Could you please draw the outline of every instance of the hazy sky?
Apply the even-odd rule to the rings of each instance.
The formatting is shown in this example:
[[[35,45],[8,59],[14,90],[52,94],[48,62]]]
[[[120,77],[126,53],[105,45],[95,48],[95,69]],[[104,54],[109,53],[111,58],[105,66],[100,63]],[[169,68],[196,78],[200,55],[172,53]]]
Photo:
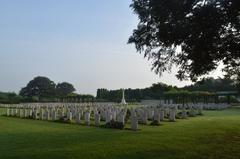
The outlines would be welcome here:
[[[132,12],[129,7],[131,0],[0,0],[0,91],[13,91],[17,92],[36,76],[46,76],[57,83],[65,81],[72,83],[79,93],[88,93],[95,94],[97,88],[106,88],[110,89],[127,88],[142,88],[150,86],[153,82],[162,82],[173,85],[181,86],[191,83],[178,81],[173,74],[165,74],[160,78],[155,73],[150,71],[152,65],[141,55],[136,52],[134,46],[127,44],[128,38],[137,24],[137,17]],[[215,71],[215,75],[220,74]]]

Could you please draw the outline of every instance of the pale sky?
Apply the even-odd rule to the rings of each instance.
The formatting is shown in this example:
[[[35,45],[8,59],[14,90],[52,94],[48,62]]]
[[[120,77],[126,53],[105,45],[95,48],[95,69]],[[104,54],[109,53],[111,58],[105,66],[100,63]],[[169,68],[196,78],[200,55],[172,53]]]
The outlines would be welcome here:
[[[161,78],[153,72],[151,72],[151,63],[142,57],[144,56],[137,53],[133,45],[127,45],[128,39],[138,22],[137,18],[129,7],[131,0],[33,0],[0,0],[0,91],[13,91],[17,92],[36,76],[44,76],[48,77],[56,83],[61,82],[69,82],[74,85],[78,93],[83,93],[96,94],[97,88],[117,89],[122,88],[144,88],[150,86],[152,83],[161,82],[172,85],[183,86],[191,83],[188,81],[181,82],[174,77],[174,69],[172,74],[165,73]],[[220,71],[216,71],[212,74],[216,76],[220,75]]]

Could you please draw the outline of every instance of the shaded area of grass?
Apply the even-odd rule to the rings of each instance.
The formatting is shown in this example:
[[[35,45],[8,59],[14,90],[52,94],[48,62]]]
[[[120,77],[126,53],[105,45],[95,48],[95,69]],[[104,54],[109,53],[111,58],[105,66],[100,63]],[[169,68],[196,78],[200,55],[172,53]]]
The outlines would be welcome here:
[[[183,120],[177,120],[177,122],[162,122],[160,127],[145,126],[140,125],[141,131],[135,132],[124,130],[105,129],[83,126],[50,122],[1,117],[0,118],[0,159],[21,159],[32,158],[36,159],[69,158],[73,159],[78,158],[99,158],[114,158],[118,159],[127,158],[145,159],[166,158],[224,158],[240,158],[240,108],[232,108],[224,111],[210,111],[204,112],[205,116],[200,116]]]

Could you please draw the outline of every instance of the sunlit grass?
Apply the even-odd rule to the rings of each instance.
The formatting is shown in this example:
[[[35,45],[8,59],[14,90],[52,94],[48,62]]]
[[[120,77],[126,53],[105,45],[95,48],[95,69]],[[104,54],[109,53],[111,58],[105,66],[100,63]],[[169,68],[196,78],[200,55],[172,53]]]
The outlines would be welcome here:
[[[14,158],[19,159],[33,158],[36,159],[50,159],[55,158],[59,159],[64,158],[79,159],[94,158],[98,159],[105,158],[116,158],[120,159],[133,158],[139,159],[140,158],[152,159],[157,158],[218,158],[240,158],[240,108],[233,108],[223,111],[206,111],[203,116],[194,117],[184,120],[177,120],[177,122],[162,122],[162,125],[158,127],[146,126],[140,125],[140,131],[136,132],[125,130],[116,130],[90,127],[73,124],[64,124],[51,122],[12,118],[0,116],[0,159],[6,159]]]

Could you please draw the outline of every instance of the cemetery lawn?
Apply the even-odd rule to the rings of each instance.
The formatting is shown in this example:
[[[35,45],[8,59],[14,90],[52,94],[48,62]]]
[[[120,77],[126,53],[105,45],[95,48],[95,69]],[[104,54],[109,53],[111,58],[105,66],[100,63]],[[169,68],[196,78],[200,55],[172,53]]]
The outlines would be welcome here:
[[[162,125],[158,127],[146,126],[140,125],[140,131],[135,132],[127,130],[118,130],[98,128],[68,124],[14,118],[1,116],[0,119],[0,159],[89,159],[154,159],[161,158],[165,159],[192,158],[230,159],[240,159],[240,106],[222,111],[210,111],[204,112],[204,116],[199,116],[184,120],[177,120],[177,122],[162,122]]]

